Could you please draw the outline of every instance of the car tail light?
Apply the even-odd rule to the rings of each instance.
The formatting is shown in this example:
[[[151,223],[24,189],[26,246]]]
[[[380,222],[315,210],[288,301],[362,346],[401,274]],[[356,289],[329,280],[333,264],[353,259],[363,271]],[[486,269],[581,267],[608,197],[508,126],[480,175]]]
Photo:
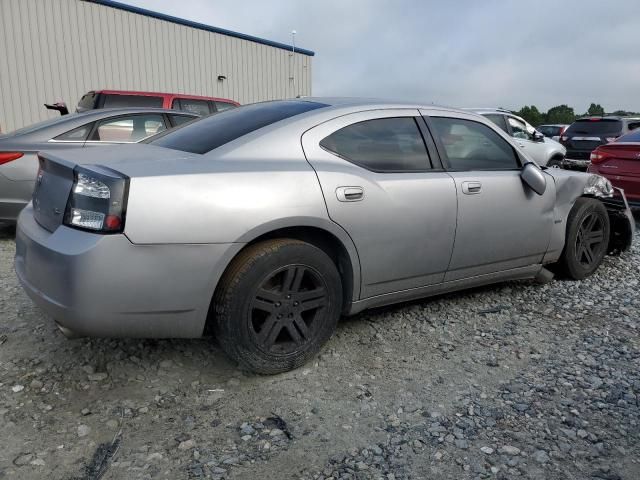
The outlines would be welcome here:
[[[126,205],[129,181],[128,177],[107,168],[93,165],[91,170],[80,167],[74,168],[74,183],[67,204],[64,220],[64,224],[70,227],[102,233],[119,233],[123,231],[126,211]]]
[[[609,159],[610,158],[612,158],[612,155],[605,151],[604,150],[596,149],[590,155],[590,160],[592,164],[599,164],[603,163]]]
[[[569,137],[567,136],[562,135],[560,138],[560,142],[563,143],[568,141]]]
[[[0,152],[0,165],[2,165],[10,162],[17,159],[21,158],[24,154],[21,152]]]

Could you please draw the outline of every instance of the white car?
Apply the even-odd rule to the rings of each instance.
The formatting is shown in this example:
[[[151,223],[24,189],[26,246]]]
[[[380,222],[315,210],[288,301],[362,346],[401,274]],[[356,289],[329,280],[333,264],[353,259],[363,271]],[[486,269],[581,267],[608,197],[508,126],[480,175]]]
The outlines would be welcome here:
[[[478,108],[471,109],[465,109],[482,115],[497,125],[509,135],[515,139],[517,145],[537,163],[542,166],[561,168],[562,162],[566,154],[566,148],[558,142],[546,137],[522,118],[507,110],[491,108],[482,109]]]

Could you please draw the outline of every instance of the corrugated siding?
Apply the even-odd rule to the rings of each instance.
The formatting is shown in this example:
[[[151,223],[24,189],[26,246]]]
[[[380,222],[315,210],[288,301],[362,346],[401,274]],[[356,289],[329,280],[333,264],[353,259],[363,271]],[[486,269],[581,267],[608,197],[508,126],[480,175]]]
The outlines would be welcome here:
[[[43,104],[63,100],[73,110],[81,96],[89,90],[108,88],[112,89],[173,92],[230,98],[242,103],[293,97],[297,95],[311,95],[311,57],[242,39],[202,30],[79,0],[0,0],[0,130],[9,131],[57,115],[45,109]],[[218,74],[226,76],[227,80],[217,81]]]

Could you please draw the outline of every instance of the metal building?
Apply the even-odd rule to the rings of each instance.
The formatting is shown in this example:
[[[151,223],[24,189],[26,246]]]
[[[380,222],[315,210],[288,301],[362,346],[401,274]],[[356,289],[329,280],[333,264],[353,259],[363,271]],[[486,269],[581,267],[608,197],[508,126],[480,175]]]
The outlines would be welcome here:
[[[197,23],[108,0],[0,0],[0,130],[6,132],[58,114],[45,109],[44,104],[63,100],[73,112],[81,96],[89,90],[102,89],[137,90],[182,93],[228,98],[245,103],[311,94],[312,60],[314,52],[292,46]]]

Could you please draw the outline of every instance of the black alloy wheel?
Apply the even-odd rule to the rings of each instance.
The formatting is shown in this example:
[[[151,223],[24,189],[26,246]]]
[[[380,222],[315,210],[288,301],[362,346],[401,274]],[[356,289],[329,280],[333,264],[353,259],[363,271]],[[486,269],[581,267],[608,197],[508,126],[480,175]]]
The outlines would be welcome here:
[[[287,238],[268,240],[249,246],[237,255],[227,268],[216,290],[212,304],[214,334],[223,350],[243,367],[256,373],[275,374],[296,368],[308,361],[318,352],[334,333],[342,310],[342,280],[335,263],[323,250],[311,244],[297,240]]]
[[[561,270],[567,277],[577,280],[583,279],[593,274],[602,262],[609,246],[610,230],[609,216],[605,207],[602,202],[594,198],[580,197],[576,201],[567,218],[567,226],[565,242],[565,246],[558,263]]]
[[[577,261],[586,268],[591,268],[595,262],[603,256],[603,251],[607,248],[604,243],[605,233],[605,219],[601,216],[599,212],[594,211],[584,216],[578,230],[576,237],[575,253]]]
[[[256,291],[249,314],[249,321],[256,344],[264,351],[285,354],[304,348],[305,344],[313,340],[324,310],[330,304],[325,282],[318,272],[309,266],[297,264],[284,267],[268,274]]]

